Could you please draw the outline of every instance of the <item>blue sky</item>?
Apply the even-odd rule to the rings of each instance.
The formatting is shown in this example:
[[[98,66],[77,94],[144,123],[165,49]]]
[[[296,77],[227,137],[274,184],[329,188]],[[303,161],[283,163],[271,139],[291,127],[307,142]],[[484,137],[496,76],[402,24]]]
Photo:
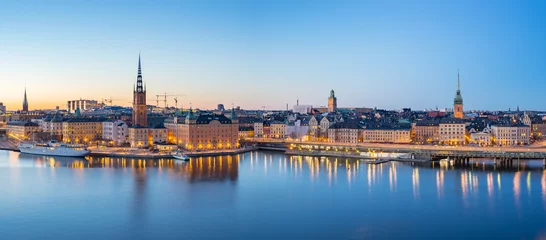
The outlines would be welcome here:
[[[81,98],[99,99],[113,97],[121,105],[129,105],[132,98],[132,86],[136,79],[138,53],[142,54],[143,78],[147,84],[149,101],[161,93],[181,94],[179,105],[213,109],[217,103],[252,108],[282,109],[300,99],[300,104],[326,105],[330,89],[335,89],[340,107],[374,107],[392,109],[411,107],[415,109],[451,107],[457,84],[457,69],[460,69],[462,92],[466,109],[485,109],[506,110],[518,106],[522,109],[545,109],[546,97],[542,93],[546,86],[546,2],[502,1],[492,3],[484,1],[458,1],[451,3],[440,1],[161,1],[157,3],[142,1],[1,1],[0,7],[0,100],[11,109],[20,109],[24,86],[28,87],[30,108],[50,108],[59,105],[63,108],[66,100]]]

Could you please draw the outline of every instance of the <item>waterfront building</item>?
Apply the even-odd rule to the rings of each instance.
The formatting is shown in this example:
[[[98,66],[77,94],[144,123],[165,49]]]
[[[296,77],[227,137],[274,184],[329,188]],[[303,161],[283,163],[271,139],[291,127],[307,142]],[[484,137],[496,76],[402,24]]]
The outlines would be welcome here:
[[[76,113],[77,108],[81,111],[87,111],[101,107],[101,104],[95,100],[87,100],[82,99],[78,100],[71,100],[67,101],[67,112],[70,113]]]
[[[469,130],[470,138],[470,143],[476,144],[480,146],[488,146],[492,145],[492,139],[491,128],[487,127],[486,127],[479,131],[479,129],[472,128]]]
[[[131,148],[147,148],[150,146],[149,142],[149,128],[138,125],[129,127],[128,130],[128,137]]]
[[[368,128],[362,130],[362,142],[381,143],[411,143],[411,129],[407,128]]]
[[[24,97],[22,108],[22,112],[27,112],[29,111],[28,104],[27,95],[26,88],[25,86]]]
[[[308,133],[309,131],[309,120],[304,118],[305,119],[298,119],[294,121],[290,121],[286,126],[286,136],[290,138],[295,140],[304,138]]]
[[[11,121],[6,124],[6,132],[9,137],[14,138],[20,140],[24,140],[29,139],[33,132],[40,132],[40,128],[38,124],[30,121]]]
[[[465,124],[464,120],[456,118],[442,118],[439,123],[439,130],[438,134],[440,144],[451,145],[464,145],[466,141],[465,140],[466,133],[465,132]]]
[[[239,127],[237,118],[232,109],[232,116],[229,118],[222,114],[206,113],[207,112],[200,113],[196,116],[191,109],[185,119],[179,118],[175,118],[172,122],[165,122],[170,137],[169,141],[172,143],[176,143],[181,147],[190,150],[228,149],[238,148]]]
[[[108,145],[115,146],[119,146],[127,142],[128,140],[128,126],[124,121],[120,120],[107,120],[102,123],[103,129],[102,133],[104,133],[102,137],[104,141],[106,141]]]
[[[337,110],[337,96],[336,98],[333,88],[330,93],[330,97],[328,99],[328,112],[336,112]]]
[[[270,135],[271,138],[275,138],[282,139],[286,138],[286,123],[278,121],[272,121],[270,125],[271,130]]]
[[[335,124],[328,128],[327,132],[328,134],[328,142],[337,143],[353,143],[355,144],[359,142],[359,137],[361,128],[356,121],[350,121],[346,122],[340,122]]]
[[[512,122],[507,124],[501,124],[493,125],[491,128],[494,141],[497,145],[509,146],[510,145],[525,145],[530,144],[531,129],[530,126],[517,122]]]
[[[164,127],[161,127],[157,126],[159,127],[149,128],[148,133],[149,133],[148,140],[149,138],[149,143],[147,143],[151,146],[154,146],[158,144],[164,144],[168,143],[168,129]]]
[[[425,144],[438,143],[439,141],[439,121],[431,120],[423,120],[415,123],[413,127],[414,137],[413,142],[417,144]]]
[[[264,130],[263,132],[264,122],[262,121],[258,121],[253,124],[254,130],[254,137],[264,137]]]
[[[323,117],[320,121],[320,131],[321,135],[326,136],[327,136],[328,130],[331,126],[338,122],[334,115],[329,115],[325,117]]]
[[[531,130],[532,136],[534,140],[541,140],[545,135],[546,137],[546,121],[545,121],[541,119],[534,119],[531,124]]]
[[[69,143],[81,143],[88,144],[94,141],[102,138],[102,129],[103,131],[102,122],[106,120],[102,118],[71,118],[73,119],[68,119],[62,122],[62,131],[63,141]]]
[[[320,137],[320,123],[323,117],[322,115],[313,115],[309,121],[309,140],[318,140]]]
[[[254,137],[254,127],[246,126],[239,126],[239,128],[238,135],[239,139],[243,139],[250,138]]]
[[[463,107],[463,100],[460,89],[460,76],[458,72],[458,82],[456,94],[454,100],[454,117],[457,118],[461,119],[464,118]]]

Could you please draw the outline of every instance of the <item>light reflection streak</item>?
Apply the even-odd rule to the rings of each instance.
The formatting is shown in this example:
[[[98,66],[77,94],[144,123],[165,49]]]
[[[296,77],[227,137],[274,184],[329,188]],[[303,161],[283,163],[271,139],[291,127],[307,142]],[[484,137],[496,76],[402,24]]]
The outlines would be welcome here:
[[[527,183],[528,196],[529,195],[531,195],[531,172],[528,172],[526,181]]]
[[[437,183],[437,191],[438,199],[439,199],[443,196],[444,180],[444,172],[443,170],[439,170],[438,172],[437,170],[437,177],[436,175]]]
[[[488,173],[487,176],[487,183],[488,195],[490,198],[493,197],[494,187],[493,173]]]
[[[516,172],[513,179],[513,185],[514,195],[516,206],[517,207],[519,208],[520,202],[520,191],[521,193],[520,184],[521,183],[520,178],[521,172]]]
[[[544,207],[546,210],[546,170],[543,170],[542,175],[541,181],[542,193],[542,198]]]
[[[414,198],[417,199],[419,198],[419,169],[416,167],[414,167],[412,175],[412,184],[413,188]]]

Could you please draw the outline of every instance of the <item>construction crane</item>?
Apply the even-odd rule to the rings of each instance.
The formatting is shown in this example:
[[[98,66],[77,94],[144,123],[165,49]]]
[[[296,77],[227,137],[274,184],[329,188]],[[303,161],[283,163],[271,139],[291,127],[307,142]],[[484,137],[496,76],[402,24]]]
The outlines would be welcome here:
[[[165,93],[166,94],[160,94],[156,95],[156,103],[159,108],[159,100],[160,102],[159,98],[162,97],[164,97],[164,100],[160,100],[164,102],[164,107],[166,108],[168,107],[167,102],[167,97],[171,97],[184,96],[184,95],[173,94],[169,94]],[[176,99],[175,101],[177,101]]]

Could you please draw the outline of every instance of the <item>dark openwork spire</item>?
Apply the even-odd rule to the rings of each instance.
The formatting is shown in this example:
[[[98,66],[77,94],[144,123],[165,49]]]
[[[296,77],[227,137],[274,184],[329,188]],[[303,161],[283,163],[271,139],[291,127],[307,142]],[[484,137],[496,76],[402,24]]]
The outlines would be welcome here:
[[[136,92],[140,92],[140,93],[144,92],[143,84],[142,80],[141,63],[140,55],[139,53],[138,70],[137,81],[136,88]]]

